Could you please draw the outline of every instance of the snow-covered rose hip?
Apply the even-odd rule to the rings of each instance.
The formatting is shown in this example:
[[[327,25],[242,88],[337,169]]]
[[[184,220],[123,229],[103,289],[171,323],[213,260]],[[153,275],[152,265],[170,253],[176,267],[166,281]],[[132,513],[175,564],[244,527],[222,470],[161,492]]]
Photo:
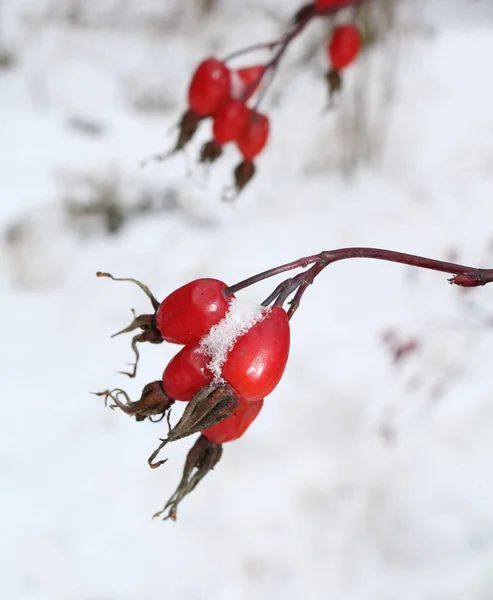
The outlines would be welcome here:
[[[229,384],[241,398],[250,401],[263,399],[275,389],[283,374],[288,360],[290,342],[290,330],[288,317],[283,308],[275,306],[267,310],[261,307],[245,314],[235,309],[234,304],[232,309],[220,323],[206,336],[200,341],[200,345],[210,360],[208,367],[213,372],[215,380],[223,380]]]
[[[240,397],[247,401],[256,401],[264,398],[274,390],[283,375],[289,354],[290,338],[289,320],[286,313],[281,307],[275,307],[266,310],[259,320],[248,329],[230,342],[226,339],[226,346],[222,336],[216,336],[217,330],[210,335],[220,340],[219,345],[206,336],[199,342],[188,344],[173,357],[163,372],[163,388],[165,393],[174,400],[189,401],[199,391],[214,381],[226,381]]]
[[[259,400],[269,395],[278,384],[284,372],[288,360],[290,344],[290,330],[288,318],[286,312],[280,307],[270,308],[264,318],[253,326],[236,340],[226,359],[222,368],[222,377],[236,390],[240,397],[249,400]]]

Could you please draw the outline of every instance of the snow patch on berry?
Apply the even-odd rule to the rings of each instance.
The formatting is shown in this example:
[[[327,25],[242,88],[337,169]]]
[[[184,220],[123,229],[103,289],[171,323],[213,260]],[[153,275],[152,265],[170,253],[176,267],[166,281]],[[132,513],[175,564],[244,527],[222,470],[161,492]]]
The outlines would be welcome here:
[[[230,79],[231,83],[231,96],[236,99],[240,99],[244,91],[245,86],[242,80],[237,71],[232,71]]]
[[[229,309],[225,316],[218,324],[211,328],[210,332],[200,340],[200,346],[204,354],[211,357],[211,360],[207,366],[214,376],[214,383],[218,383],[222,381],[222,369],[228,354],[234,345],[238,337],[244,334],[254,325],[263,320],[270,310],[270,309],[257,304],[252,304],[240,303],[237,299],[233,299],[230,304]]]

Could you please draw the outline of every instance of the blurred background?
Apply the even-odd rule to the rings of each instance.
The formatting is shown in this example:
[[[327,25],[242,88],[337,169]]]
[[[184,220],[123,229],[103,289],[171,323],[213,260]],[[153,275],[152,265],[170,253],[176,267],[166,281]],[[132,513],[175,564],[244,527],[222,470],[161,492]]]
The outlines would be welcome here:
[[[206,125],[187,152],[141,169],[141,160],[172,147],[192,70],[207,55],[223,56],[248,44],[278,38],[299,6],[296,0],[0,0],[0,257],[2,418],[0,428],[0,577],[3,597],[9,600],[203,600],[207,599],[484,600],[493,599],[493,395],[491,383],[493,292],[489,287],[465,292],[449,286],[444,275],[370,261],[348,261],[331,266],[309,289],[293,322],[292,351],[285,376],[244,438],[226,446],[222,462],[181,505],[177,523],[150,520],[177,485],[190,439],[167,448],[168,463],[156,471],[149,470],[146,459],[166,432],[166,424],[139,423],[107,408],[89,392],[123,386],[135,400],[144,384],[159,378],[176,347],[144,347],[137,381],[116,373],[132,358],[128,339],[108,337],[129,323],[132,309],[148,311],[147,299],[132,285],[95,279],[97,269],[143,280],[160,299],[191,278],[210,276],[232,283],[265,269],[327,248],[372,245],[480,266],[493,266],[493,78],[493,4],[488,0],[372,0],[360,17],[367,45],[330,111],[324,79],[328,23],[313,23],[290,48],[263,105],[272,120],[271,141],[258,162],[258,174],[234,203],[220,200],[238,158],[233,149],[209,170],[196,163],[197,150],[209,134]],[[261,301],[273,290],[273,281],[246,290],[245,299]]]

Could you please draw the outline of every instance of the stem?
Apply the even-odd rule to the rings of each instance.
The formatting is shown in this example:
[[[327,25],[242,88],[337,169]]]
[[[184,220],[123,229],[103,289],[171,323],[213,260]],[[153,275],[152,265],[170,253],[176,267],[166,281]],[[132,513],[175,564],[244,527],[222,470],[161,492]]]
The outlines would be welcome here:
[[[234,294],[261,281],[288,271],[300,268],[304,268],[310,264],[318,261],[320,256],[321,255],[314,255],[305,257],[265,271],[253,276],[225,289],[224,292],[225,296]]]
[[[314,9],[314,11],[309,13],[303,18],[282,37],[279,42],[279,49],[266,66],[266,70],[273,69],[277,66],[289,45],[304,29],[314,18],[324,16],[330,16],[336,14],[341,10],[350,6],[353,6],[357,8],[369,0],[347,0],[342,2],[337,6],[331,7],[321,10]]]
[[[257,110],[260,104],[272,82],[278,65],[289,45],[303,30],[316,15],[315,13],[308,13],[306,17],[301,20],[282,37],[280,41],[278,50],[267,64],[265,70],[255,85],[256,88],[264,78],[265,79],[267,73],[270,72],[270,76],[266,84],[260,93],[256,103],[255,104],[255,110]]]
[[[304,29],[314,18],[330,16],[336,14],[341,10],[351,6],[356,8],[370,0],[342,0],[339,5],[327,8],[322,10],[318,10],[313,6],[312,10],[308,10],[279,40],[263,43],[258,43],[239,50],[232,53],[225,58],[222,62],[227,62],[246,54],[262,50],[277,50],[265,67],[264,71],[257,80],[250,85],[243,95],[248,98],[250,92],[258,87],[267,76],[269,77],[259,95],[254,107],[257,110],[274,78],[277,67],[291,42],[300,35]]]
[[[266,42],[254,44],[238,50],[226,56],[222,61],[224,63],[230,62],[230,61],[247,54],[263,50],[272,50],[280,44],[281,44],[281,40],[276,40],[271,42]]]
[[[458,264],[390,250],[364,247],[353,247],[320,252],[319,258],[327,265],[337,261],[353,258],[365,258],[388,261],[407,265],[425,269],[438,271],[456,275],[465,274],[476,277],[480,286],[490,282],[493,278],[493,269],[483,270]],[[484,281],[485,276],[491,279]]]
[[[477,287],[493,282],[493,269],[482,269],[390,250],[364,247],[354,247],[324,251],[315,255],[307,256],[262,272],[227,288],[224,292],[226,296],[233,294],[261,281],[288,271],[306,267],[312,265],[309,269],[279,284],[274,291],[261,305],[268,306],[272,303],[276,306],[282,306],[289,296],[295,293],[288,312],[289,319],[293,316],[299,306],[302,297],[307,288],[326,267],[335,262],[353,258],[365,258],[392,262],[454,275],[448,282],[464,287]]]
[[[345,8],[352,6],[358,8],[369,0],[342,0],[337,6],[329,7],[325,9],[315,9],[315,16],[325,16],[332,15]]]

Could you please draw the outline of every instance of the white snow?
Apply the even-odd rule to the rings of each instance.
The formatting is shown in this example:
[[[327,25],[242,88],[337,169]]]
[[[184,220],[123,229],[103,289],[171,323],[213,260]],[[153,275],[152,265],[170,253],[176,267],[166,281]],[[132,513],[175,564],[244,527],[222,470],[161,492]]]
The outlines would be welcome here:
[[[214,374],[214,383],[218,383],[222,381],[222,369],[229,353],[233,347],[237,339],[249,331],[253,325],[262,321],[266,316],[270,310],[257,303],[244,303],[235,298],[230,303],[228,311],[223,319],[215,326],[211,329],[209,333],[200,340],[200,347],[205,355],[211,357],[211,361],[207,365],[209,370]]]
[[[0,229],[12,228],[0,247],[0,365],[2,389],[0,432],[0,595],[7,600],[300,600],[491,600],[493,596],[493,371],[493,286],[462,292],[448,284],[446,275],[364,260],[343,261],[327,268],[307,291],[291,324],[290,360],[282,381],[245,437],[225,447],[221,462],[180,507],[177,524],[150,520],[177,485],[190,440],[168,445],[166,465],[151,471],[146,459],[166,433],[166,424],[139,423],[107,408],[88,392],[122,386],[136,399],[145,383],[158,379],[177,346],[142,346],[138,378],[133,382],[117,374],[132,357],[128,337],[109,338],[131,320],[130,308],[148,313],[150,304],[138,288],[94,277],[97,270],[140,279],[160,298],[196,277],[216,277],[231,284],[271,267],[324,249],[369,244],[486,267],[493,266],[493,4],[488,0],[399,0],[410,9],[400,37],[376,46],[348,73],[346,90],[334,111],[325,111],[323,27],[314,25],[292,47],[264,106],[272,118],[272,137],[254,180],[233,205],[218,199],[239,157],[232,148],[197,186],[196,151],[210,133],[206,125],[187,154],[140,170],[140,160],[173,144],[171,129],[181,113],[188,78],[198,61],[209,54],[224,56],[242,45],[275,38],[300,0],[220,0],[214,18],[199,19],[184,0],[0,0],[0,42],[12,50],[17,64],[0,72]],[[112,189],[129,210],[147,196],[163,206],[158,213],[140,213],[115,236],[107,236],[102,218],[69,216],[61,203],[78,194],[81,175],[97,181],[93,194]],[[381,337],[391,329],[398,339],[416,339],[420,348],[396,364]],[[276,278],[240,293],[245,302],[260,303],[280,281]],[[72,126],[76,116],[99,125],[99,135]],[[371,111],[359,97],[361,78],[371,89]],[[85,8],[71,23],[61,17],[79,5]],[[374,152],[347,177],[354,158]],[[193,179],[186,177],[186,164],[193,165]]]

